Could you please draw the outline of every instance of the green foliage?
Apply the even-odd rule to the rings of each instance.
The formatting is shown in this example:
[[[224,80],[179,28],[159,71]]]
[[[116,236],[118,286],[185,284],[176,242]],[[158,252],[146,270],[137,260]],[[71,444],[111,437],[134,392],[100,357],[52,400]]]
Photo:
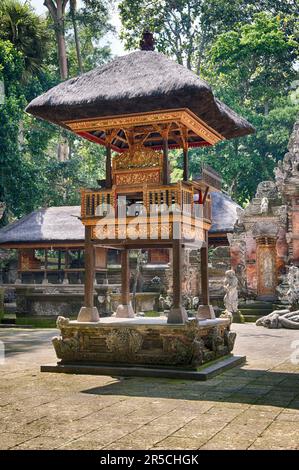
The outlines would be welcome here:
[[[103,38],[107,33],[115,31],[109,21],[109,3],[105,0],[84,0],[82,7],[77,10],[74,15],[78,30],[83,66],[85,72],[107,61],[111,56],[111,51],[108,43],[103,43]],[[66,17],[66,34],[68,53],[68,60],[70,76],[78,75],[78,66],[75,45],[73,27],[70,12]]]
[[[241,22],[249,24],[256,13],[263,11],[271,12],[298,13],[295,1],[281,2],[277,0],[265,0],[261,1],[251,0],[197,0],[175,0],[171,1],[159,0],[122,0],[119,5],[119,10],[122,23],[121,37],[127,49],[134,49],[139,47],[139,43],[143,30],[150,29],[155,35],[156,46],[157,50],[173,57],[181,64],[185,65],[197,73],[200,73],[202,64],[205,59],[206,51],[217,36],[224,32],[231,31],[237,23]]]
[[[21,3],[17,0],[2,0],[0,7],[0,38],[4,40],[8,40],[14,45],[16,50],[22,53],[24,60],[23,78],[28,80],[31,76],[40,71],[46,54],[49,37],[45,21],[39,18],[34,12],[28,3]]]
[[[234,30],[220,35],[215,40],[208,53],[203,75],[212,85],[216,95],[241,115],[247,118],[256,127],[256,135],[223,143],[212,149],[206,149],[201,152],[201,160],[206,160],[222,173],[226,189],[240,202],[244,203],[253,196],[257,185],[262,180],[273,179],[273,169],[286,152],[289,136],[299,108],[290,93],[292,81],[297,77],[293,65],[298,53],[298,44],[294,39],[295,22],[293,16],[274,16],[267,13],[260,13],[255,15],[251,24],[237,24]],[[198,168],[194,162],[194,169]]]
[[[104,149],[97,145],[78,138],[47,122],[33,118],[24,112],[27,102],[55,85],[60,81],[53,24],[49,18],[44,19],[35,14],[29,4],[14,0],[5,0],[0,6],[0,79],[5,83],[5,103],[0,105],[0,163],[1,167],[0,192],[0,200],[6,201],[7,211],[1,221],[2,225],[39,207],[55,205],[71,205],[80,203],[79,187],[97,186],[97,179],[103,178]],[[92,1],[86,0],[79,11],[77,19],[82,47],[85,71],[104,61],[111,55],[108,46],[95,47],[100,41],[101,37],[111,28],[107,20],[108,10],[105,1]],[[67,42],[71,74],[77,74],[77,66],[71,26],[67,18]],[[63,162],[57,160],[57,146],[61,134],[68,137],[70,148],[70,158]]]

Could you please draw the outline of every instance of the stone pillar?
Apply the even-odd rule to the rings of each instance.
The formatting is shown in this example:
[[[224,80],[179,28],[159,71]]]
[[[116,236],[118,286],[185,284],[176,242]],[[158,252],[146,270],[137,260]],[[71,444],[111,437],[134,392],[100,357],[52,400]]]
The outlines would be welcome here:
[[[182,305],[182,245],[181,240],[173,240],[172,252],[173,254],[172,258],[173,272],[173,305],[169,313],[167,322],[173,324],[178,324],[185,323],[188,319],[187,313],[185,309]]]
[[[78,316],[77,321],[80,322],[99,322],[99,314],[97,309],[94,305],[94,249],[91,238],[92,232],[92,227],[88,226],[85,226],[85,274],[84,297],[84,305],[81,309]]]
[[[201,269],[201,285],[202,305],[200,305],[198,309],[197,318],[202,319],[208,319],[215,318],[215,314],[212,305],[210,305],[209,292],[208,266],[208,232],[205,235],[205,242],[200,251]]]
[[[130,301],[130,281],[129,258],[129,250],[124,248],[121,252],[121,284],[122,282],[121,289],[121,304],[117,307],[115,316],[119,318],[130,318],[134,317],[134,313],[133,308]]]

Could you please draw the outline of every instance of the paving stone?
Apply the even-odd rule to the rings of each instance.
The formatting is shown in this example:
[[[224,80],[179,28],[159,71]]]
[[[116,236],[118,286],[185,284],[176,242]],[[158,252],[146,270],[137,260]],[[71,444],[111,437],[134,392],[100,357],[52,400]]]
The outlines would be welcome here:
[[[279,450],[286,449],[294,450],[298,448],[299,440],[299,422],[293,422],[275,421],[263,432],[261,436],[257,438],[255,442],[249,448],[255,450],[266,449],[275,449]]]
[[[29,440],[31,436],[29,436],[25,434],[14,433],[6,432],[1,432],[0,435],[0,450],[4,450],[12,448],[17,445]]]
[[[0,332],[0,339],[8,338],[10,342],[8,355],[4,366],[0,366],[1,379],[0,388],[0,449],[52,449],[59,448],[67,450],[80,449],[121,449],[166,449],[295,449],[299,447],[299,386],[298,367],[289,363],[289,344],[299,333],[289,330],[267,331],[267,345],[263,344],[265,331],[252,324],[233,325],[238,332],[235,354],[247,355],[247,364],[224,373],[206,382],[164,379],[140,378],[114,378],[106,376],[83,376],[42,373],[38,372],[40,363],[54,362],[54,352],[50,343],[54,330],[33,330],[21,333],[15,330]],[[21,352],[14,354],[14,340],[17,348],[26,339]],[[34,348],[29,347],[28,338],[34,344]],[[279,335],[279,353],[277,349],[277,335]]]

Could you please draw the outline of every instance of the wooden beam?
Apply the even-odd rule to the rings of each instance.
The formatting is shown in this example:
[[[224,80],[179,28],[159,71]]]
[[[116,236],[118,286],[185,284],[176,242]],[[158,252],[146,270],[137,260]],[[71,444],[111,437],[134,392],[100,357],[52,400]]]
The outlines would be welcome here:
[[[129,260],[129,250],[125,249],[121,251],[121,268],[122,266],[121,273],[121,304],[124,305],[129,305],[130,303],[130,281]]]
[[[164,185],[168,185],[170,182],[169,167],[168,148],[168,138],[165,134],[163,137],[163,183]]]
[[[106,147],[106,188],[109,189],[112,187],[112,178],[111,159],[111,146],[109,143]]]
[[[86,225],[85,230],[85,273],[84,296],[84,303],[85,307],[92,308],[94,305],[94,297],[93,293],[94,289],[94,249],[91,238],[92,228]]]
[[[183,150],[183,181],[188,181],[189,179],[189,170],[188,153],[188,148],[186,145]]]
[[[209,305],[209,291],[208,270],[208,237],[206,233],[206,241],[205,246],[202,247],[200,251],[201,265],[201,284],[202,304],[205,305]]]
[[[182,285],[182,249],[181,240],[174,240],[173,243],[173,308],[180,308],[182,301],[182,291],[181,293]]]

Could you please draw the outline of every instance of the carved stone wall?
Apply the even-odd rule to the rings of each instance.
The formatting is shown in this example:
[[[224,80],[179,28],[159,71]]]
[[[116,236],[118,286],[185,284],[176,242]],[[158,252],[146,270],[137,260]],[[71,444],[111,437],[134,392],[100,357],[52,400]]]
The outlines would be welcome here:
[[[245,296],[269,296],[275,298],[277,294],[277,287],[287,270],[287,266],[291,264],[299,265],[299,120],[295,125],[288,146],[288,151],[283,159],[274,170],[275,181],[266,181],[259,183],[255,196],[243,211],[238,213],[238,219],[235,225],[234,232],[229,238],[231,252],[232,268],[238,273],[239,268],[239,281],[244,287]]]
[[[230,331],[230,322],[226,319],[216,319],[213,324],[201,326],[197,319],[189,320],[185,325],[170,325],[164,322],[137,324],[127,322],[125,325],[102,322],[98,324],[84,324],[70,321],[62,316],[57,319],[57,325],[61,332],[61,336],[53,338],[53,344],[58,358],[65,364],[69,362],[83,362],[103,364],[151,365],[174,366],[194,369],[205,363],[228,354],[233,350],[236,334]]]

